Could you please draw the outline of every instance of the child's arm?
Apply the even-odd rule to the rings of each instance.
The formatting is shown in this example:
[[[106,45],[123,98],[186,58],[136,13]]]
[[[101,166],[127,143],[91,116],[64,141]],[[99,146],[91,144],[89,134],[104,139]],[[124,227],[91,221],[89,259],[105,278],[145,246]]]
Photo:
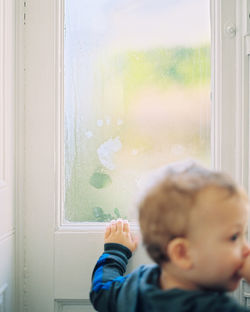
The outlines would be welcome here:
[[[105,233],[105,240],[104,253],[99,259],[94,269],[92,277],[92,286],[90,294],[90,298],[93,305],[99,312],[110,312],[116,310],[117,297],[126,280],[127,276],[122,277],[126,270],[126,266],[129,258],[132,256],[132,252],[137,248],[137,241],[132,236],[130,231],[128,221],[118,220],[116,221],[112,221],[107,227]]]

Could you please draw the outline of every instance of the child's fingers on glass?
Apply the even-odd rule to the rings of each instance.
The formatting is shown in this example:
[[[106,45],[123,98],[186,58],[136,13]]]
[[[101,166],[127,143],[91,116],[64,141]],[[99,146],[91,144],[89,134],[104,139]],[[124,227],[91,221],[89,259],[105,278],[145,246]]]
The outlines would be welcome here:
[[[123,223],[122,219],[118,219],[116,223],[117,229],[118,232],[122,232],[123,230]]]
[[[112,220],[110,224],[111,230],[111,232],[115,232],[117,229],[116,221],[114,220]]]
[[[125,232],[129,232],[130,231],[129,224],[127,220],[124,220],[123,227],[123,231]]]
[[[111,226],[109,223],[106,227],[105,232],[105,238],[106,238],[110,235],[111,231]]]

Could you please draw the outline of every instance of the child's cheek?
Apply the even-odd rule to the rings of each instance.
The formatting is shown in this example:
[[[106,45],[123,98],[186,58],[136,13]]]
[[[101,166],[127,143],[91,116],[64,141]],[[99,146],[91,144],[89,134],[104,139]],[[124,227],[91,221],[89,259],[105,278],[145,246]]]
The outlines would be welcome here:
[[[243,266],[240,268],[239,273],[249,284],[250,280],[250,255],[248,255],[245,259],[243,263]]]

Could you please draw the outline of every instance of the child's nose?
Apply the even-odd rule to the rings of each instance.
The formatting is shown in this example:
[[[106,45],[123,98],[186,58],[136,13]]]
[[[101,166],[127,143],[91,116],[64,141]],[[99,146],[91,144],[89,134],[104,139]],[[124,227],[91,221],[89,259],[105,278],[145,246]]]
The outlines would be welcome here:
[[[243,257],[245,257],[249,256],[250,252],[250,244],[247,242],[245,242],[243,250]]]

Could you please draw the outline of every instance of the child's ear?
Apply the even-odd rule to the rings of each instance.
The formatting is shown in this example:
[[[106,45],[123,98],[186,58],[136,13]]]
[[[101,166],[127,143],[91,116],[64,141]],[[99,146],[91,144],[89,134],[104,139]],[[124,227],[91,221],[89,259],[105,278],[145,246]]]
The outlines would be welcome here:
[[[170,242],[167,247],[167,254],[173,264],[177,265],[180,269],[188,270],[192,267],[192,263],[189,250],[189,243],[187,239],[183,238],[176,238],[171,241]]]

